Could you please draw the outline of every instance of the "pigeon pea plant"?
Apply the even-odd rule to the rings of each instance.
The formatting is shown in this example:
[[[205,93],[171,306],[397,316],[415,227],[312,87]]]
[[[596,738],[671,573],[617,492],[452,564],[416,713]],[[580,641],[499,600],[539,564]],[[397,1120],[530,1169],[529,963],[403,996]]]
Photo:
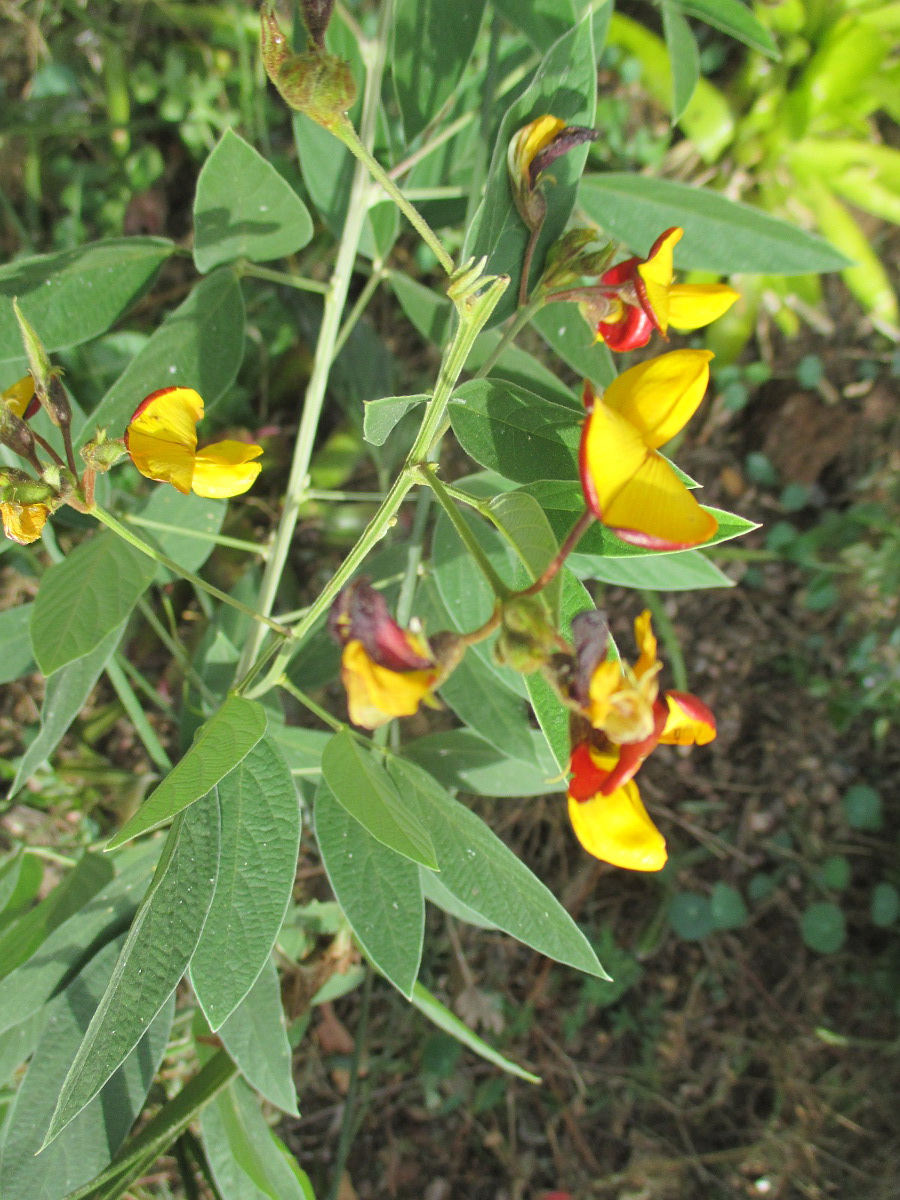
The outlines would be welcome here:
[[[449,26],[440,0],[384,0],[365,32],[327,0],[304,0],[296,50],[270,4],[261,11],[261,59],[289,110],[308,199],[317,211],[316,254],[302,273],[316,224],[295,189],[238,133],[228,129],[209,156],[196,183],[192,287],[101,398],[71,395],[51,354],[102,336],[177,251],[164,237],[112,238],[63,253],[17,261],[2,270],[2,512],[7,544],[34,545],[37,597],[1,616],[6,679],[39,670],[47,678],[40,725],[15,768],[11,797],[47,778],[44,766],[104,675],[156,769],[154,787],[107,841],[57,864],[63,879],[37,903],[41,859],[21,849],[0,864],[0,1080],[5,1111],[4,1198],[121,1197],[172,1143],[186,1181],[196,1165],[224,1196],[312,1197],[311,1182],[271,1132],[260,1104],[297,1114],[291,1059],[314,1006],[383,976],[428,1019],[503,1070],[538,1082],[475,1035],[419,982],[426,900],[460,919],[500,930],[565,965],[605,978],[591,942],[550,891],[459,797],[561,794],[584,851],[620,868],[656,872],[667,860],[666,840],[642,804],[634,776],[657,745],[709,743],[716,720],[673,662],[674,688],[662,691],[651,605],[634,623],[638,658],[620,657],[584,580],[620,583],[655,592],[727,584],[704,550],[751,528],[748,521],[697,502],[696,485],[661,453],[703,402],[711,354],[693,347],[664,349],[669,332],[708,325],[738,298],[727,285],[681,283],[674,260],[714,272],[746,246],[758,270],[818,271],[836,265],[827,244],[699,188],[616,245],[603,232],[603,134],[594,127],[596,68],[612,5],[460,2]],[[335,365],[376,289],[386,284],[409,319],[441,352],[437,378],[425,394],[371,396],[359,423],[385,482],[373,515],[328,581],[298,611],[290,556],[304,504],[357,498],[314,491],[309,478]],[[231,499],[246,495],[267,467],[261,446],[233,438],[198,447],[197,425],[233,386],[244,352],[244,293],[276,284],[294,289],[315,312],[316,343],[280,515],[264,545],[221,533]],[[184,681],[172,703],[128,657],[138,631],[158,637]],[[327,904],[293,892],[302,821],[336,898]],[[216,545],[259,559],[229,591],[199,574]],[[406,220],[418,236],[428,286],[402,272],[393,249]],[[515,341],[525,331],[544,340],[565,374],[584,378],[583,396]],[[176,718],[180,744],[164,747],[144,706]],[[196,600],[192,639],[171,605],[173,585]],[[653,355],[618,373],[614,355],[650,345]],[[339,670],[349,719],[328,705]],[[303,709],[328,731],[286,721]],[[315,274],[334,235],[328,281]],[[427,709],[439,710],[433,733],[420,734]],[[478,470],[452,477],[464,451]],[[667,20],[685,21],[679,5],[666,3]],[[633,180],[651,198],[657,180]]]

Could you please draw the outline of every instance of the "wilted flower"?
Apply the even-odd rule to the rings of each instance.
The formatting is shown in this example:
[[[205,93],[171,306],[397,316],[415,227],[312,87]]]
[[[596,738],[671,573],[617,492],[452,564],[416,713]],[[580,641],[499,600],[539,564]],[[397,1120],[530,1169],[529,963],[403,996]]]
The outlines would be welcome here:
[[[229,498],[246,492],[259,474],[262,465],[254,460],[263,452],[260,446],[232,440],[223,440],[197,451],[196,425],[204,415],[204,401],[192,388],[170,387],[151,393],[137,408],[125,433],[125,445],[137,469],[147,478],[170,483],[184,495],[192,491],[203,497]]]
[[[739,293],[723,284],[678,284],[673,282],[673,249],[684,234],[680,227],[672,227],[658,237],[646,259],[632,257],[612,267],[601,275],[593,296],[582,302],[582,311],[603,342],[615,351],[629,351],[646,345],[654,329],[665,335],[670,325],[679,330],[690,330],[707,325],[725,313],[739,297]]]
[[[507,160],[511,189],[516,206],[524,222],[532,231],[540,226],[546,214],[546,201],[539,188],[540,178],[550,164],[576,146],[595,140],[599,136],[596,130],[578,126],[567,126],[564,121],[551,115],[542,115],[518,130],[509,143]]]
[[[0,471],[0,514],[5,535],[10,539],[22,545],[28,545],[39,539],[44,526],[52,510],[47,501],[52,501],[52,490],[47,484],[33,479],[24,472],[9,467]]]
[[[583,397],[587,413],[581,440],[579,459],[581,479],[588,508],[624,541],[654,550],[676,550],[695,546],[709,539],[717,529],[716,519],[699,505],[667,460],[656,451],[680,431],[699,406],[708,384],[710,352],[701,350],[679,350],[652,359],[620,374],[600,397],[586,381]]]
[[[344,587],[335,599],[329,618],[329,629],[341,648],[341,676],[347,695],[350,720],[363,728],[376,729],[395,717],[413,715],[422,702],[434,706],[433,691],[456,664],[462,649],[461,639],[451,634],[439,634],[429,643],[417,629],[403,630],[390,615],[384,598],[364,577]]]

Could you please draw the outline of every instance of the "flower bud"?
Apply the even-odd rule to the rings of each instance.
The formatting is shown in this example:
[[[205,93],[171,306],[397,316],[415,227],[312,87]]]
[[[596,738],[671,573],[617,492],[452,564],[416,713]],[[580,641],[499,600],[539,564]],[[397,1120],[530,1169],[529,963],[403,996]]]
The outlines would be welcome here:
[[[98,473],[105,473],[122,458],[128,454],[123,439],[113,439],[109,437],[105,429],[98,429],[95,438],[81,446],[80,454],[87,467]]]
[[[59,376],[58,370],[52,370],[49,380],[48,396],[45,402],[45,407],[52,421],[57,427],[68,428],[71,424],[71,407],[64,387]]]
[[[324,37],[331,18],[335,0],[301,0],[301,6],[304,23],[313,44],[320,50],[324,50]]]
[[[27,423],[14,413],[7,402],[0,402],[0,443],[22,458],[33,463],[35,459],[35,439]]]
[[[524,674],[529,674],[543,667],[558,648],[557,634],[548,621],[544,601],[539,596],[517,596],[503,606],[500,634],[496,643],[495,656],[500,663]]]
[[[311,28],[312,48],[300,55],[294,54],[272,11],[264,9],[261,15],[261,51],[266,72],[289,107],[304,114],[327,129],[335,126],[354,103],[357,90],[349,63],[325,51]],[[325,14],[325,25],[330,15],[329,0],[307,0],[320,16]],[[315,30],[319,29],[315,16],[313,22]],[[320,33],[324,38],[324,25]]]
[[[38,335],[21,311],[16,298],[13,298],[13,307],[18,322],[36,393],[41,403],[46,404],[50,386],[51,366],[47,353]]]

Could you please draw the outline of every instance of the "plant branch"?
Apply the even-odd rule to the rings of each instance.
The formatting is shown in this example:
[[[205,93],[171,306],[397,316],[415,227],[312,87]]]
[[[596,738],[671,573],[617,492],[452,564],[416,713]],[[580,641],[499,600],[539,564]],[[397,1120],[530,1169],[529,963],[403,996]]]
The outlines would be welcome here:
[[[498,599],[504,600],[512,594],[512,589],[502,580],[487,556],[468,524],[462,516],[452,498],[448,495],[431,464],[423,463],[419,468],[422,479],[429,485],[464,544],[478,565]]]

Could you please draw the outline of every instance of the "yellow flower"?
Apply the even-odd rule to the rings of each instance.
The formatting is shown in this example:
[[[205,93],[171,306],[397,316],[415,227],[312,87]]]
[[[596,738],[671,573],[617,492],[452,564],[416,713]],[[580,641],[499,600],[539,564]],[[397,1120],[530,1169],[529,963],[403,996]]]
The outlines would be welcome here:
[[[699,285],[674,283],[673,250],[684,234],[682,228],[674,227],[665,231],[656,241],[646,259],[632,257],[606,271],[599,279],[597,289],[604,302],[602,314],[596,322],[597,337],[615,351],[633,350],[647,344],[654,328],[665,335],[670,325],[679,330],[691,330],[707,325],[725,313],[740,296],[734,289],[722,284]],[[593,325],[593,310],[599,305],[588,302],[584,306],[585,315]]]
[[[650,549],[675,550],[695,546],[709,539],[718,527],[715,518],[700,506],[665,458],[656,451],[680,431],[699,406],[708,384],[710,352],[699,350],[679,350],[657,357],[623,372],[599,398],[586,382],[584,400],[588,415],[583,428],[579,459],[582,484],[588,508],[624,541]]]
[[[22,545],[31,544],[40,538],[43,528],[50,514],[48,506],[42,503],[22,503],[7,500],[0,503],[0,512],[5,535],[10,539]]]
[[[192,388],[170,387],[152,393],[138,406],[125,433],[125,444],[136,467],[146,477],[171,484],[184,495],[192,491],[203,497],[229,498],[246,492],[259,474],[262,465],[254,460],[263,452],[261,446],[230,440],[223,440],[197,451],[196,425],[204,415],[203,399]]]

